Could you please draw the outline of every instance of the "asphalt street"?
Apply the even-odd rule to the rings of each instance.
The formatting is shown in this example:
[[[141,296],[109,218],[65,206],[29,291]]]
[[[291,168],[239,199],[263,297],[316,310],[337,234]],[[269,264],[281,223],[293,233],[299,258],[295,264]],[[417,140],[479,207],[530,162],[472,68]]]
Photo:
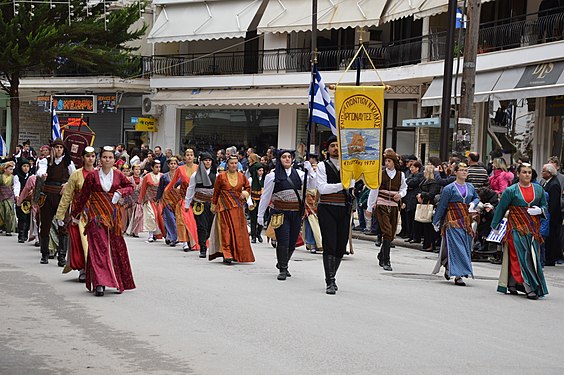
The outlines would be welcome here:
[[[326,296],[321,255],[307,253],[304,247],[297,250],[290,266],[292,277],[283,282],[276,280],[275,250],[267,243],[252,245],[257,259],[253,264],[223,265],[220,260],[211,262],[198,258],[197,252],[185,253],[162,242],[148,244],[139,238],[126,238],[137,289],[119,294],[107,289],[105,297],[95,297],[77,282],[78,272],[62,274],[54,259],[49,265],[39,265],[39,250],[30,244],[17,244],[17,236],[0,238],[0,374],[325,374],[564,374],[564,326],[561,322],[564,311],[564,266],[545,269],[550,294],[544,299],[531,301],[522,296],[500,295],[496,290],[499,267],[488,263],[474,263],[475,279],[467,280],[468,287],[455,286],[440,275],[430,275],[437,255],[399,247],[392,249],[393,272],[384,272],[376,262],[377,249],[372,242],[354,240],[355,255],[345,257],[337,276],[338,292],[336,296]]]

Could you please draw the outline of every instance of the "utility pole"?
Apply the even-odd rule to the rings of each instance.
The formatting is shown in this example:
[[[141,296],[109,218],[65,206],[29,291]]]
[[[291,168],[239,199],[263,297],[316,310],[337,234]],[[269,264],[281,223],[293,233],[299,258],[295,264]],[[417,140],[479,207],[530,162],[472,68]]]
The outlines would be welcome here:
[[[471,129],[473,125],[474,111],[474,102],[475,84],[476,66],[480,16],[481,0],[467,0],[467,7],[466,12],[468,17],[468,21],[466,25],[466,32],[464,42],[463,65],[459,116],[457,125],[456,150],[465,155],[470,149],[470,139]],[[480,136],[476,134],[473,136]]]
[[[450,114],[451,104],[452,82],[452,77],[454,50],[454,38],[456,22],[456,14],[457,0],[449,0],[448,11],[449,26],[447,30],[446,39],[443,81],[443,86],[441,112],[441,129],[440,133],[441,137],[440,146],[440,157],[442,161],[448,160],[449,150],[449,140]]]

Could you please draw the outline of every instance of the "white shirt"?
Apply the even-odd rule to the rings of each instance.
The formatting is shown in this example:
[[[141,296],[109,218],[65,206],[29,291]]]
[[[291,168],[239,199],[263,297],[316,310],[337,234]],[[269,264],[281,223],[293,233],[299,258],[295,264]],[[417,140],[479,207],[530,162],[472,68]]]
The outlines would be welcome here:
[[[263,218],[267,208],[269,206],[273,192],[275,184],[275,172],[274,170],[266,175],[264,183],[264,188],[261,197],[258,214],[258,218]],[[315,176],[308,175],[308,186],[315,186]],[[303,184],[305,173],[300,170],[296,170]],[[287,176],[290,176],[292,168],[287,168],[289,169],[285,169]]]
[[[367,206],[367,212],[373,212],[373,209],[377,201],[379,189],[371,189],[368,199]],[[401,173],[401,182],[400,186],[399,193],[402,198],[407,194],[407,186],[405,176],[403,172],[399,172]],[[386,168],[385,170],[389,178],[392,179],[396,176],[397,171],[394,169],[391,170]]]
[[[326,168],[324,162],[319,162],[317,168],[316,177],[317,188],[320,194],[331,194],[339,192],[344,189],[342,183],[327,183],[327,173]],[[337,169],[340,170],[340,163],[338,159],[331,158],[331,160]]]
[[[48,158],[43,158],[38,160],[37,165],[37,170],[36,175],[40,177],[41,177],[47,173],[48,165]],[[68,169],[69,177],[76,169],[76,168],[73,162],[71,161],[68,167]],[[54,162],[57,166],[58,165],[62,162],[64,156],[55,159]]]
[[[103,170],[100,167],[99,172],[100,182],[103,190],[106,192],[109,192],[113,183],[113,179],[114,175],[113,169],[112,168],[108,174],[104,174]]]
[[[19,195],[21,190],[21,185],[19,179],[20,178],[16,175],[13,175],[13,187],[14,195],[16,198],[20,196]],[[2,178],[1,175],[0,178]]]

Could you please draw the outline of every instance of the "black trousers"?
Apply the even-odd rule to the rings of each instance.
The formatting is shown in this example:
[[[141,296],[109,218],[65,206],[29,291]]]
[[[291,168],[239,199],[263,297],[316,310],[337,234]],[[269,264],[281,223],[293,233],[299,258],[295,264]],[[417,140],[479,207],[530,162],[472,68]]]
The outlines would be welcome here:
[[[283,214],[284,216],[283,224],[279,228],[275,229],[277,245],[283,247],[288,248],[289,255],[293,252],[301,229],[301,219],[299,211],[284,211],[273,209],[271,209],[270,215]]]
[[[211,203],[207,202],[204,205],[204,211],[199,215],[194,215],[197,227],[198,242],[201,250],[207,249],[206,242],[209,238],[212,226],[214,215],[211,211]]]
[[[317,213],[322,237],[323,253],[334,256],[338,258],[342,258],[346,251],[346,247],[349,239],[349,233],[351,221],[351,211],[349,206],[342,206],[323,204],[319,204]]]
[[[253,210],[249,210],[250,225],[251,231],[251,237],[256,237],[261,233],[258,233],[258,207],[260,203],[260,199],[259,201],[254,201],[255,206]]]
[[[61,199],[61,195],[57,193],[46,193],[46,197],[44,205],[40,209],[40,237],[48,237],[50,232],[51,227],[53,218],[55,216],[59,203]]]
[[[25,230],[25,228],[29,228],[30,224],[31,217],[31,213],[25,214],[22,210],[20,206],[16,206],[16,214],[18,222],[18,233]]]

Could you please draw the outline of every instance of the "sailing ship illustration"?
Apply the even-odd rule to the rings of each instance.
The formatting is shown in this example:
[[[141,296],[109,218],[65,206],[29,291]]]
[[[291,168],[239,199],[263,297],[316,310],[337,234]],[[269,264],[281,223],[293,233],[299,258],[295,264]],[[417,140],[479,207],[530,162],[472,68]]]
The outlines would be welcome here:
[[[363,138],[362,133],[354,133],[353,132],[351,141],[349,142],[347,146],[349,155],[365,152],[366,148],[365,143],[365,139]]]

